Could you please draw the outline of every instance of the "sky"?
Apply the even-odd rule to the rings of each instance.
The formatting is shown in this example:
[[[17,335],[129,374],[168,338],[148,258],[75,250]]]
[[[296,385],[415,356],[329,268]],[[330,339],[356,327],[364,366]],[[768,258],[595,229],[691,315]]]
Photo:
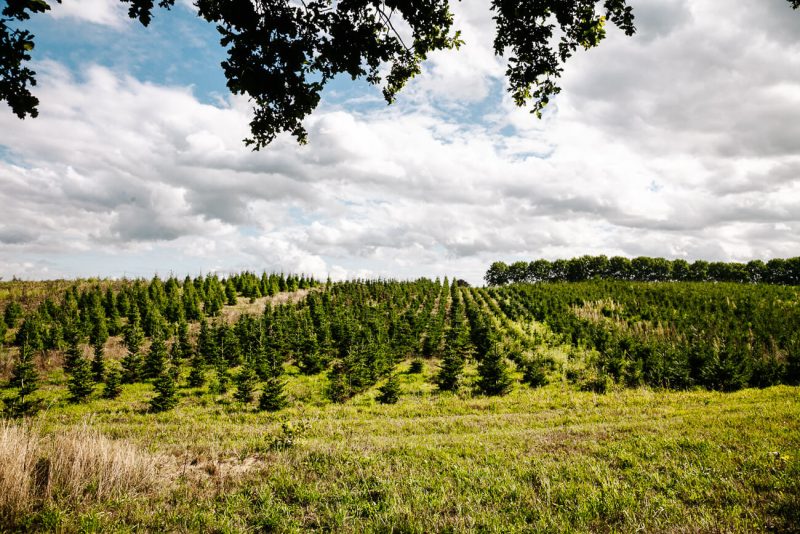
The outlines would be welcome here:
[[[214,27],[199,19],[185,0],[170,11],[158,10],[149,29],[127,18],[124,6],[111,0],[65,0],[31,22],[40,117],[20,121],[0,102],[0,277],[30,279],[178,275],[248,270],[295,272],[336,279],[360,277],[460,277],[478,285],[490,263],[596,254],[736,261],[800,255],[800,15],[784,0],[633,0],[637,34],[629,38],[613,27],[599,48],[579,52],[566,64],[560,93],[540,120],[513,105],[506,91],[505,62],[492,52],[493,26],[488,1],[474,0],[453,3],[456,24],[466,42],[460,51],[436,52],[392,106],[384,104],[379,88],[339,78],[326,87],[321,105],[306,121],[310,142],[301,147],[287,134],[257,153],[244,146],[252,106],[227,91],[220,64],[225,56]]]

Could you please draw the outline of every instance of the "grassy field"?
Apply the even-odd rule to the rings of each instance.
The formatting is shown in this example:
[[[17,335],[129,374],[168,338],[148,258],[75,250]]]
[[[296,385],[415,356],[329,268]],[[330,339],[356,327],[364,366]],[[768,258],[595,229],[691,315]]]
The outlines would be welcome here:
[[[146,413],[148,383],[126,386],[120,399],[73,406],[63,401],[63,374],[50,373],[42,395],[50,407],[22,426],[6,425],[0,489],[7,500],[24,477],[9,480],[13,437],[32,454],[20,469],[30,474],[30,485],[17,510],[6,518],[3,530],[126,531],[301,532],[311,530],[358,532],[635,532],[791,532],[800,530],[800,388],[784,386],[727,393],[701,391],[673,392],[623,388],[600,396],[559,381],[535,390],[519,385],[505,398],[435,393],[429,381],[436,363],[427,361],[423,374],[401,374],[403,395],[398,405],[377,405],[375,387],[342,405],[329,404],[321,394],[322,378],[290,375],[287,390],[296,403],[275,415],[244,410],[233,402],[184,388],[177,409],[160,415]],[[37,486],[35,465],[59,452],[67,460],[49,460],[51,484],[45,492]],[[71,471],[70,483],[58,482],[56,469]],[[128,481],[121,490],[113,491],[116,479]],[[111,468],[104,475],[101,467],[119,456]]]

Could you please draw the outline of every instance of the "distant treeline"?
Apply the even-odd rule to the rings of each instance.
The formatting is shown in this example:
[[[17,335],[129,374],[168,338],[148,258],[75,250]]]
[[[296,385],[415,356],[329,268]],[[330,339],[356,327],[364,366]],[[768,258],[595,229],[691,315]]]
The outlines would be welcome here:
[[[529,262],[519,261],[510,265],[499,261],[492,264],[484,278],[489,287],[512,283],[561,282],[574,282],[597,279],[636,281],[706,281],[752,283],[765,283],[789,285],[800,285],[800,257],[785,259],[773,259],[766,262],[754,260],[747,263],[695,261],[691,263],[681,259],[669,260],[662,258],[638,257],[631,259],[618,256],[613,257],[585,255],[577,258],[551,261],[541,259]]]

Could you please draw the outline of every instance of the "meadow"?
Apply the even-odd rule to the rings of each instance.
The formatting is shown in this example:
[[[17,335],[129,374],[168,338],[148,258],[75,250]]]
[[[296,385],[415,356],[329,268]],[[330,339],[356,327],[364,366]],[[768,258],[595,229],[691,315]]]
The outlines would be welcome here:
[[[796,288],[754,285],[590,282],[507,286],[495,289],[470,288],[447,280],[330,282],[244,274],[232,280],[172,282],[161,298],[160,281],[89,281],[25,287],[20,314],[7,325],[2,353],[7,386],[0,391],[8,416],[0,428],[0,523],[5,531],[410,532],[796,532],[800,523],[800,390],[793,382]],[[688,344],[681,317],[657,310],[693,303],[744,302],[727,319],[707,322],[723,346],[738,347],[723,354],[737,365],[722,366],[718,350],[706,360],[691,358],[679,374],[652,365],[655,355],[674,354]],[[124,370],[134,321],[141,322],[141,375],[121,382],[116,396],[106,395],[109,374]],[[36,379],[27,414],[12,413],[21,388],[13,378],[28,352]],[[91,376],[81,395],[79,370],[99,358],[106,376]],[[17,281],[3,286],[5,308],[23,294]],[[783,321],[754,321],[778,301]],[[762,359],[773,362],[770,383],[757,382]],[[736,321],[748,324],[750,345],[738,345]],[[26,328],[41,339],[34,352],[24,347]],[[724,382],[709,379],[734,369],[744,373]],[[682,376],[684,383],[660,383],[664,376]],[[278,404],[261,403],[271,387]],[[64,366],[77,345],[78,361]],[[95,326],[102,314],[107,336]],[[183,297],[197,290],[197,302]],[[599,337],[597,325],[610,333]]]

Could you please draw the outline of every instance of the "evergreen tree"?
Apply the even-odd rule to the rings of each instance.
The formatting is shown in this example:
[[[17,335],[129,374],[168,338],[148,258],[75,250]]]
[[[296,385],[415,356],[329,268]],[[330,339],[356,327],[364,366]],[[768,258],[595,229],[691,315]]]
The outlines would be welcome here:
[[[188,377],[188,385],[193,388],[202,387],[205,383],[205,361],[199,353],[195,353],[192,358],[190,371]]]
[[[270,376],[264,383],[258,405],[259,410],[272,412],[277,411],[286,406],[286,398],[283,391],[284,383],[279,376]]]
[[[177,374],[177,368],[170,366],[164,367],[154,383],[154,388],[156,392],[156,396],[151,399],[150,404],[151,411],[156,412],[168,411],[176,406],[178,401],[176,384]]]
[[[190,359],[193,355],[194,349],[190,340],[189,327],[188,323],[184,320],[179,323],[178,328],[178,343],[180,359]]]
[[[154,332],[150,348],[145,358],[144,365],[144,378],[156,378],[160,376],[165,367],[167,360],[167,349],[162,330],[159,329]]]
[[[68,382],[68,389],[70,393],[70,400],[73,402],[83,402],[93,391],[94,386],[92,378],[92,374],[90,362],[85,358],[81,356],[74,363],[70,374],[70,378]]]
[[[395,373],[389,376],[387,381],[383,386],[379,388],[379,394],[376,399],[383,404],[393,404],[399,401],[400,391],[399,382]]]
[[[67,373],[71,373],[77,361],[83,358],[83,350],[80,345],[81,341],[80,333],[74,325],[69,327],[66,334],[67,340],[67,349],[64,355],[64,371]]]
[[[229,278],[226,282],[225,289],[225,295],[227,300],[227,304],[232,306],[237,304],[237,292],[232,279]]]
[[[512,385],[512,381],[504,355],[500,352],[495,344],[493,348],[488,351],[478,365],[478,370],[480,378],[478,382],[478,387],[483,394],[490,395],[502,395],[508,392]]]
[[[17,389],[16,396],[9,401],[7,407],[8,414],[13,417],[19,417],[31,413],[37,405],[31,397],[38,388],[39,377],[35,365],[32,352],[26,343],[23,343],[20,349],[19,357],[12,370],[9,386]]]
[[[113,366],[107,371],[106,375],[103,393],[103,397],[107,399],[116,399],[121,393],[121,384],[122,378],[121,373],[118,367]]]
[[[546,367],[544,362],[539,359],[534,360],[525,362],[523,366],[523,381],[530,386],[534,388],[544,386],[549,382],[546,373]]]
[[[200,331],[198,339],[198,353],[204,359],[206,363],[213,363],[217,353],[217,347],[215,338],[205,318],[202,318],[200,324]]]
[[[0,349],[5,343],[8,328],[2,316],[0,316]]]
[[[225,366],[216,365],[215,368],[215,374],[214,379],[210,385],[209,390],[212,393],[218,395],[224,395],[228,390],[230,380]]]
[[[340,403],[345,401],[351,395],[349,383],[347,376],[347,371],[344,363],[340,360],[335,360],[329,373],[329,382],[327,392],[330,399],[334,402]]]
[[[420,374],[423,370],[423,362],[419,357],[415,357],[412,361],[409,368],[409,374]]]
[[[93,346],[94,356],[91,365],[91,369],[93,377],[96,382],[101,382],[104,380],[105,372],[104,345],[100,343],[98,343]]]
[[[235,378],[237,389],[234,395],[235,399],[244,404],[248,404],[253,401],[254,394],[254,390],[256,383],[256,375],[252,367],[249,363],[245,363]]]
[[[122,370],[122,378],[125,383],[134,383],[140,380],[142,376],[143,360],[141,356],[138,352],[134,353],[129,352],[121,359]]]
[[[125,327],[123,335],[123,342],[126,348],[129,353],[138,353],[144,340],[144,334],[141,328],[139,312],[137,307],[133,306],[132,308],[133,312],[129,324]]]
[[[18,319],[22,316],[23,310],[19,303],[11,301],[7,304],[5,308],[3,317],[4,321],[9,328],[14,328]]]
[[[438,388],[444,391],[454,391],[458,390],[465,363],[464,359],[455,347],[449,346],[446,349],[439,372],[434,380]]]

